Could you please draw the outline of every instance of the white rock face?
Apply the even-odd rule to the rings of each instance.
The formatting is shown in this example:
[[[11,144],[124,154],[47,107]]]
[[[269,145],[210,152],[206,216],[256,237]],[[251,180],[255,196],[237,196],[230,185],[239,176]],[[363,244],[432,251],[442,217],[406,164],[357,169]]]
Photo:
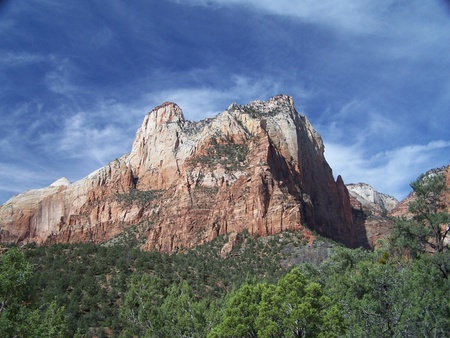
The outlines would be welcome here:
[[[399,201],[395,198],[389,195],[383,193],[377,192],[374,188],[369,185],[365,183],[358,183],[356,184],[348,184],[346,185],[350,195],[357,199],[363,206],[380,211],[390,211],[398,205]]]

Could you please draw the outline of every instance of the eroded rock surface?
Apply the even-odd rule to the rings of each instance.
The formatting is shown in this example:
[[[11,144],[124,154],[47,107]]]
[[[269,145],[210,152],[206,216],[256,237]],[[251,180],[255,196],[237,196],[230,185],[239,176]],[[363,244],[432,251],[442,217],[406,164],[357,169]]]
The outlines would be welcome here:
[[[324,147],[321,138],[305,117],[296,112],[292,98],[285,95],[278,95],[267,101],[255,101],[243,106],[234,104],[214,118],[196,122],[187,121],[177,104],[167,102],[153,109],[145,118],[135,137],[131,152],[115,160],[79,181],[71,183],[65,178],[46,188],[28,191],[15,196],[0,207],[0,242],[35,242],[42,244],[91,241],[101,243],[109,240],[125,232],[137,237],[143,249],[155,249],[167,252],[183,247],[191,247],[208,241],[221,234],[248,232],[253,235],[265,236],[287,230],[298,231],[308,228],[352,247],[358,245],[363,229],[355,228],[348,190],[339,176],[336,182],[324,157]]]

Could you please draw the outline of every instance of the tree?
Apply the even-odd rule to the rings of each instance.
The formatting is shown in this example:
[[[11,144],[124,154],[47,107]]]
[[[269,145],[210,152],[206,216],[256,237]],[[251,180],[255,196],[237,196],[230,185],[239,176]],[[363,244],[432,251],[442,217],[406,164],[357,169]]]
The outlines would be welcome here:
[[[429,263],[433,258],[429,255],[422,256],[418,259],[405,261],[400,257],[392,257],[380,250],[374,252],[357,249],[337,248],[330,257],[319,266],[306,265],[302,267],[305,272],[310,279],[319,281],[323,285],[323,289],[334,304],[339,304],[340,313],[344,315],[344,323],[347,329],[345,334],[338,336],[356,337],[447,337],[450,327],[450,301],[448,297],[450,290],[450,283],[448,279],[441,278],[435,265]],[[330,317],[338,320],[343,317]]]
[[[173,284],[166,290],[167,294],[160,308],[160,312],[163,324],[157,337],[191,337],[196,338],[205,337],[207,332],[211,329],[211,323],[208,319],[208,314],[211,312],[209,299],[205,298],[197,301],[192,289],[187,282],[184,281],[179,284]]]
[[[158,277],[153,275],[141,274],[134,274],[131,279],[123,304],[120,310],[120,317],[124,326],[121,336],[125,337],[130,336],[149,336],[150,333],[155,332],[162,324],[159,309],[163,302],[164,296],[163,292],[164,288],[164,282]]]
[[[317,283],[309,281],[296,267],[279,280],[275,288],[271,289],[266,289],[263,295],[259,311],[259,315],[256,322],[258,331],[258,337],[339,337],[344,333],[343,318],[336,305],[333,305],[329,297],[323,294],[321,286]]]
[[[0,336],[5,337],[66,337],[68,332],[64,312],[64,308],[59,308],[54,300],[47,306],[44,305],[37,309],[33,310],[32,305],[28,296],[31,286],[30,282],[32,274],[32,265],[27,261],[23,252],[17,248],[10,248],[0,256]]]
[[[444,278],[448,278],[449,272],[450,257],[449,253],[450,233],[450,215],[443,200],[444,194],[448,189],[446,185],[443,173],[433,173],[423,174],[415,181],[411,183],[415,196],[415,200],[411,201],[409,205],[409,210],[412,215],[412,219],[408,219],[404,217],[396,220],[394,229],[391,238],[394,248],[405,249],[413,258],[424,253],[430,253],[434,255],[434,260]]]
[[[223,310],[223,318],[220,324],[211,331],[208,336],[209,338],[242,337],[254,338],[258,337],[256,325],[256,320],[259,314],[259,309],[263,292],[272,286],[265,283],[246,283],[239,288],[239,289],[229,296],[225,303],[225,306]]]
[[[167,287],[159,277],[151,275],[141,274],[134,274],[125,297],[124,303],[120,311],[120,316],[123,322],[123,328],[120,334],[123,337],[135,336],[146,337],[205,337],[212,325],[211,319],[217,311],[212,301],[206,298],[197,300],[192,289],[187,282],[183,281],[178,284],[174,283]]]
[[[246,284],[237,291],[226,304],[223,321],[212,331],[208,337],[320,337],[341,337],[345,331],[343,318],[337,306],[332,304],[330,298],[324,295],[320,285],[305,278],[299,269],[294,269],[281,278],[275,286],[268,283]]]
[[[27,293],[29,289],[29,283],[32,271],[31,265],[27,262],[24,254],[18,248],[10,248],[0,256],[0,335],[6,337],[14,334],[17,328],[17,323],[20,317],[21,310],[25,305],[24,303],[27,299]]]

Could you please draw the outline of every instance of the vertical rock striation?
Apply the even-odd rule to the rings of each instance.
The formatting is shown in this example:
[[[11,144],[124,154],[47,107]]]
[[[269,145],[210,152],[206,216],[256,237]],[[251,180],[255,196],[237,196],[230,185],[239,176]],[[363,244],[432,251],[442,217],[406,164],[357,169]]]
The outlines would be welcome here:
[[[139,240],[143,249],[155,249],[167,252],[204,243],[221,234],[240,233],[245,230],[254,235],[265,236],[287,230],[298,231],[308,228],[350,246],[357,245],[353,219],[348,190],[339,176],[336,182],[324,157],[324,148],[321,137],[312,127],[306,117],[298,114],[291,97],[281,94],[266,101],[255,101],[243,106],[234,104],[213,119],[194,122],[185,120],[181,110],[176,104],[167,102],[153,109],[145,118],[135,137],[131,152],[73,184],[61,178],[49,187],[19,194],[0,207],[0,241],[49,243],[90,241],[105,242],[125,232],[134,236]]]

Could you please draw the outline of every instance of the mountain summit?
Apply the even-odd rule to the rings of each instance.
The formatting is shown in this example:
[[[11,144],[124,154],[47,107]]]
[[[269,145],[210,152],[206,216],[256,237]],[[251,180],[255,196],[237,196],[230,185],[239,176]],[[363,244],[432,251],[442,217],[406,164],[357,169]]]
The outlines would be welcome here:
[[[145,118],[135,137],[131,151],[73,184],[64,178],[46,188],[28,191],[15,196],[0,207],[0,242],[34,242],[42,244],[91,241],[99,243],[117,240],[121,237],[130,236],[137,239],[144,250],[155,249],[166,252],[201,244],[223,234],[247,231],[253,235],[265,236],[288,230],[306,232],[310,229],[352,247],[364,244],[364,229],[354,226],[349,194],[341,177],[335,181],[331,170],[324,157],[324,147],[321,137],[313,128],[306,117],[297,113],[292,98],[286,95],[278,95],[266,101],[255,101],[245,105],[231,104],[225,111],[213,118],[195,122],[185,120],[182,111],[175,103],[167,102],[153,109]]]

